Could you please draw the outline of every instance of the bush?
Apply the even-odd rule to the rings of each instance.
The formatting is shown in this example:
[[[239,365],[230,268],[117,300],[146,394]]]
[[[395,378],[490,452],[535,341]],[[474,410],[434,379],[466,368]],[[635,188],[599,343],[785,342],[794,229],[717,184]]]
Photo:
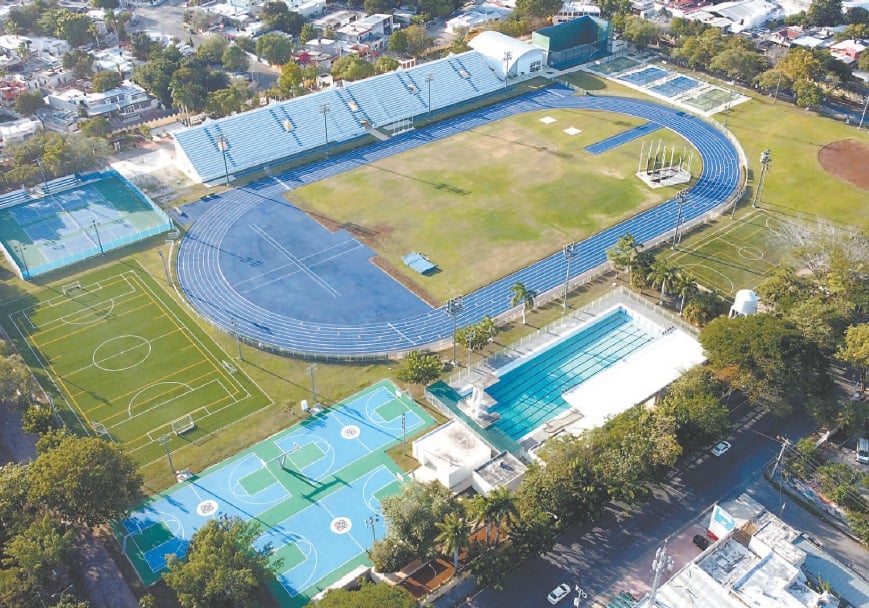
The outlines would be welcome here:
[[[381,541],[377,541],[374,545],[371,552],[371,559],[375,567],[376,571],[385,573],[390,572],[396,572],[416,558],[409,549],[388,538]]]
[[[434,354],[426,354],[416,351],[409,353],[405,361],[404,367],[398,372],[397,377],[399,381],[407,383],[426,384],[432,382],[438,378],[443,368],[443,366],[438,355]]]
[[[22,427],[25,432],[42,435],[50,430],[57,428],[57,423],[53,414],[49,408],[35,404],[32,404],[25,412],[22,417]]]

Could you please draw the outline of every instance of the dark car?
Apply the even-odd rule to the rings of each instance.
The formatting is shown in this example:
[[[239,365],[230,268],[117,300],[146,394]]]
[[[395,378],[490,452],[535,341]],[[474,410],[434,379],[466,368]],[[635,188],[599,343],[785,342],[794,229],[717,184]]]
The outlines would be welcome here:
[[[710,540],[704,536],[698,534],[694,536],[692,540],[695,545],[699,548],[704,551],[712,544]]]

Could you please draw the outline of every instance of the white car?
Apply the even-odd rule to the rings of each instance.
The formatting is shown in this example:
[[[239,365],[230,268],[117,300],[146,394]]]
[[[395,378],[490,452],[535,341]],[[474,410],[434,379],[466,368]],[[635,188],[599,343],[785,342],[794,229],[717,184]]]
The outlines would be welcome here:
[[[732,446],[729,442],[725,441],[721,441],[712,448],[711,453],[715,456],[720,456],[727,452]]]
[[[548,602],[552,605],[556,605],[567,597],[570,593],[571,589],[569,585],[565,583],[561,583],[547,595]]]

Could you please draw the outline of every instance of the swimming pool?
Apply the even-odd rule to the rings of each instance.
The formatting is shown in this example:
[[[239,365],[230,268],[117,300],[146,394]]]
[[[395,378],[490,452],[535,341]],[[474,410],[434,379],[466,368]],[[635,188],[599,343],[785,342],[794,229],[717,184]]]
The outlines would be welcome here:
[[[485,390],[498,403],[489,410],[501,418],[492,426],[515,442],[568,409],[569,405],[561,395],[621,361],[656,338],[656,326],[638,320],[626,309],[618,307],[558,343],[546,347],[529,358],[520,360],[498,374],[499,380]]]

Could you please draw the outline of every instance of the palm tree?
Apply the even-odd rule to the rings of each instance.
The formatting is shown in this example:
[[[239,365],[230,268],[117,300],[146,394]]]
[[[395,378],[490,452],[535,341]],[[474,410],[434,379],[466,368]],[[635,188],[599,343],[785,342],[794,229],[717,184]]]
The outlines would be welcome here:
[[[522,305],[522,322],[524,326],[526,323],[526,310],[534,307],[534,299],[537,294],[534,290],[528,290],[522,282],[518,282],[511,287],[512,299],[510,304],[514,307],[520,304]]]
[[[508,488],[500,487],[489,493],[488,500],[491,505],[491,511],[496,523],[496,531],[495,546],[499,544],[501,533],[502,525],[504,521],[513,522],[518,515],[518,511],[515,499]]]
[[[448,513],[444,518],[444,520],[435,524],[439,532],[435,539],[440,545],[443,552],[453,554],[453,564],[455,569],[458,570],[459,564],[459,555],[462,548],[466,546],[471,531],[470,526],[458,513]]]
[[[693,297],[698,292],[698,288],[695,277],[689,272],[681,270],[677,272],[676,279],[671,286],[675,293],[681,297],[679,313],[682,317],[686,299]]]
[[[471,505],[471,513],[474,518],[473,522],[476,527],[484,523],[486,530],[486,543],[489,544],[489,536],[491,524],[495,521],[495,512],[493,508],[493,503],[490,497],[481,494],[475,496]]]
[[[666,288],[675,281],[678,271],[676,267],[668,260],[664,259],[658,259],[653,263],[652,268],[647,277],[654,288],[660,285],[661,291],[658,305],[662,305],[666,294]]]

